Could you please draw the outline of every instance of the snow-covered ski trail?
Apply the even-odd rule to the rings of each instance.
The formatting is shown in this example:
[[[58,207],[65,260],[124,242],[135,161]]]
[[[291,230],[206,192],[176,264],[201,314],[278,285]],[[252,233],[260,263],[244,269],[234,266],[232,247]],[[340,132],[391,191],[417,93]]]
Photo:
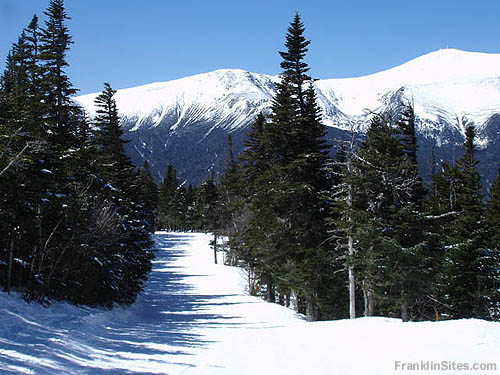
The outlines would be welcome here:
[[[108,310],[77,307],[57,302],[47,309],[35,304],[26,305],[18,298],[13,298],[0,294],[0,374],[176,374],[185,372],[198,364],[200,354],[214,343],[227,337],[228,331],[241,328],[262,328],[282,325],[288,321],[301,322],[301,318],[289,310],[245,294],[245,282],[240,269],[213,264],[213,253],[209,246],[210,236],[203,234],[184,234],[159,232],[154,236],[156,247],[153,269],[136,303],[130,307]]]
[[[179,375],[383,375],[407,373],[480,374],[500,374],[500,323],[472,319],[452,321],[403,323],[399,320],[379,317],[308,323],[290,309],[246,295],[246,279],[240,269],[213,264],[213,253],[209,246],[210,236],[205,234],[171,233],[160,232],[155,235],[156,253],[153,269],[135,305],[110,311],[96,308],[80,308],[63,303],[54,303],[49,309],[36,304],[26,305],[21,299],[0,293],[0,374],[72,375],[85,374],[113,375],[152,374]],[[496,366],[485,371],[410,371],[408,366],[471,365]]]

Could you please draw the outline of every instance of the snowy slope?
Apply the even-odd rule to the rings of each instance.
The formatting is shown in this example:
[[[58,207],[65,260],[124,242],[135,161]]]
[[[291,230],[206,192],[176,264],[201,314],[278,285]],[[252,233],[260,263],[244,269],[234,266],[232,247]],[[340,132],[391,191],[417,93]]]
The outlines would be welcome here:
[[[327,126],[347,128],[350,119],[365,115],[367,109],[375,111],[384,107],[394,93],[404,87],[407,99],[414,100],[418,117],[434,120],[444,113],[451,122],[466,115],[480,126],[500,107],[500,54],[491,54],[461,51],[454,49],[443,49],[428,54],[391,69],[363,77],[342,79],[328,79],[316,81],[320,104],[323,109],[323,120]],[[133,131],[145,127],[157,126],[166,118],[172,119],[171,129],[176,129],[178,124],[189,120],[192,124],[202,120],[217,119],[217,125],[231,129],[246,126],[256,113],[269,107],[274,93],[273,82],[278,81],[276,77],[237,70],[225,69],[172,81],[157,83],[118,91],[116,99],[122,117],[135,122],[129,129]],[[93,103],[96,93],[75,98],[91,115],[94,111]]]
[[[500,54],[468,52],[452,49],[442,49],[417,58],[392,69],[357,78],[319,80],[315,82],[323,122],[327,127],[327,139],[348,139],[351,129],[363,133],[369,124],[370,112],[382,111],[389,106],[394,109],[404,100],[414,103],[417,120],[417,135],[419,139],[419,159],[422,177],[427,178],[431,169],[430,150],[435,149],[435,158],[450,161],[459,154],[467,124],[474,123],[477,130],[477,144],[481,150],[479,167],[486,186],[495,177],[500,158]],[[155,181],[161,181],[170,162],[177,170],[179,178],[196,184],[205,179],[210,169],[222,171],[228,132],[233,136],[233,150],[236,155],[242,150],[245,134],[259,112],[269,112],[278,77],[238,70],[224,69],[166,82],[161,82],[117,91],[116,99],[126,137],[132,141],[125,148],[135,165],[141,165],[148,159]],[[93,103],[97,93],[74,98],[92,116],[95,110]]]
[[[235,128],[242,126],[252,119],[262,110],[266,107],[274,94],[274,87],[272,81],[272,77],[243,71],[226,69],[188,77],[173,81],[154,83],[142,86],[118,91],[115,97],[120,114],[127,122],[131,121],[134,123],[130,130],[134,131],[144,127],[158,127],[165,119],[170,120],[169,129],[176,130],[181,123],[188,124],[216,119],[216,126]],[[95,114],[94,101],[97,94],[91,94],[75,98],[88,112],[91,116]]]
[[[309,323],[288,309],[246,295],[244,274],[238,269],[214,265],[209,245],[210,236],[203,234],[156,233],[157,257],[144,291],[131,308],[111,310],[81,308],[57,303],[46,309],[36,304],[26,305],[19,298],[0,294],[0,374],[191,374],[251,374],[384,375],[402,373],[395,366],[415,362],[456,364],[495,363],[497,370],[483,373],[500,374],[500,323],[471,320],[440,322],[404,323],[394,319],[376,318]],[[472,373],[476,372],[451,371],[444,374]],[[431,370],[411,373],[438,373]]]
[[[417,116],[421,119],[433,121],[437,124],[454,126],[463,134],[463,118],[473,121],[481,132],[486,122],[492,115],[500,112],[500,54],[492,54],[469,52],[452,49],[442,49],[417,58],[400,66],[378,73],[358,78],[321,80],[317,84],[324,96],[346,115],[354,117],[362,116],[366,109],[377,111],[384,108],[398,90],[403,89],[405,98],[414,103]],[[426,123],[422,120],[418,129],[421,134],[426,131]]]

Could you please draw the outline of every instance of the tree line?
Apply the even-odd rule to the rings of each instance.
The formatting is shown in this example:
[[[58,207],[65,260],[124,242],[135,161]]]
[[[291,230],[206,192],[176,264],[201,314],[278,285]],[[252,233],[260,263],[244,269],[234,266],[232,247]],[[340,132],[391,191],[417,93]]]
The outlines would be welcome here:
[[[151,266],[152,257],[150,233],[154,226],[154,203],[151,199],[152,180],[148,170],[135,168],[124,152],[119,116],[113,96],[115,91],[106,82],[103,92],[95,100],[97,116],[90,122],[83,111],[70,99],[77,91],[64,71],[68,65],[66,57],[73,40],[65,23],[69,19],[62,0],[51,0],[45,12],[45,26],[41,28],[36,14],[14,44],[7,58],[6,68],[0,79],[0,285],[8,292],[15,290],[21,292],[26,300],[48,303],[52,300],[64,300],[77,304],[102,305],[111,306],[115,303],[130,303],[134,301]]]
[[[282,73],[269,115],[259,114],[249,131],[243,152],[235,159],[229,138],[225,172],[215,184],[211,213],[219,218],[210,222],[209,227],[216,235],[228,237],[225,262],[247,269],[250,292],[269,301],[293,307],[311,320],[380,315],[412,320],[469,318],[498,319],[500,315],[500,200],[500,177],[492,184],[488,201],[482,194],[474,147],[475,131],[473,124],[467,125],[462,156],[453,164],[435,162],[431,185],[424,184],[418,172],[417,151],[418,146],[415,131],[416,118],[411,103],[404,102],[373,115],[364,138],[339,141],[336,158],[329,157],[330,145],[325,141],[321,115],[308,66],[304,60],[310,42],[304,38],[304,26],[298,13],[288,28],[284,52],[280,52]]]
[[[44,28],[39,27],[36,15],[13,46],[0,82],[0,283],[6,291],[20,290],[27,301],[67,300],[75,304],[133,303],[152,264],[150,232],[160,229],[184,231],[197,230],[214,232],[213,252],[224,251],[226,263],[246,268],[250,293],[295,309],[311,320],[380,315],[412,320],[467,318],[499,319],[500,313],[500,228],[500,178],[495,179],[488,199],[482,195],[474,147],[475,131],[472,123],[467,127],[462,156],[453,165],[435,162],[431,185],[424,184],[418,173],[415,115],[411,103],[403,102],[381,113],[373,114],[364,139],[339,140],[335,157],[330,157],[332,145],[327,144],[314,86],[305,58],[310,42],[304,36],[305,29],[298,13],[286,33],[285,51],[280,52],[282,73],[269,114],[259,114],[250,128],[242,154],[234,156],[229,135],[225,171],[220,177],[213,173],[198,187],[178,181],[174,167],[170,165],[159,188],[153,183],[147,162],[140,168],[134,167],[125,153],[123,136],[113,90],[108,83],[95,101],[97,115],[90,121],[71,98],[76,92],[65,72],[67,53],[72,42],[65,22],[68,18],[62,0],[50,0]],[[217,239],[221,237],[229,239],[223,246]]]

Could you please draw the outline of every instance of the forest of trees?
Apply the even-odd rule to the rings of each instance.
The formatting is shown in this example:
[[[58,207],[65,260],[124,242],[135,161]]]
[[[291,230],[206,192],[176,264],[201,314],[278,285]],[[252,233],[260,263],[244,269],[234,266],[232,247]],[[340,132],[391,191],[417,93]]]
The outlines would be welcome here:
[[[151,197],[152,180],[148,170],[134,168],[124,151],[119,118],[111,87],[107,84],[96,100],[97,116],[90,123],[71,97],[77,92],[66,73],[68,51],[73,41],[65,24],[68,18],[62,0],[51,0],[45,14],[45,27],[40,27],[37,15],[22,32],[9,53],[5,70],[0,81],[0,285],[8,292],[15,290],[20,291],[26,300],[47,303],[53,300],[64,300],[77,304],[111,306],[115,303],[126,304],[134,301],[151,267],[152,255],[150,234],[154,227]]]
[[[336,155],[332,158],[332,146],[326,142],[312,77],[305,59],[310,42],[304,36],[305,29],[298,13],[286,33],[285,51],[280,52],[282,71],[270,114],[259,114],[248,132],[243,153],[235,156],[228,136],[225,173],[217,177],[212,171],[199,187],[178,181],[174,166],[169,165],[159,188],[152,180],[147,162],[140,168],[134,167],[125,153],[123,136],[113,90],[108,83],[95,101],[97,115],[90,121],[71,99],[76,92],[64,71],[71,37],[64,23],[67,18],[62,0],[50,0],[44,28],[39,27],[36,15],[13,46],[0,82],[0,283],[6,291],[20,290],[28,301],[66,300],[78,304],[133,303],[150,269],[152,257],[150,233],[156,230],[213,232],[213,251],[224,251],[226,263],[243,267],[247,271],[250,293],[295,309],[313,320],[379,315],[411,320],[475,318],[500,319],[500,177],[492,184],[489,197],[483,196],[474,151],[475,130],[473,124],[468,124],[462,155],[453,165],[435,163],[431,184],[425,184],[418,173],[416,119],[411,103],[403,102],[398,106],[373,115],[366,134],[338,141]]]
[[[297,13],[287,32],[284,52],[280,52],[282,73],[270,116],[259,115],[250,130],[242,153],[235,161],[229,141],[226,170],[215,185],[217,202],[211,210],[220,218],[212,222],[215,234],[228,237],[226,262],[247,269],[250,292],[270,301],[293,307],[311,320],[380,315],[412,320],[467,318],[500,319],[500,244],[499,239],[500,177],[492,185],[490,197],[483,197],[474,151],[475,130],[472,123],[467,126],[462,157],[452,165],[443,162],[433,173],[431,184],[426,187],[418,173],[415,115],[411,103],[403,103],[382,113],[373,114],[368,130],[362,138],[353,133],[351,141],[340,141],[335,158],[329,158],[329,145],[325,144],[323,125],[305,58],[309,43],[304,36],[304,27]]]

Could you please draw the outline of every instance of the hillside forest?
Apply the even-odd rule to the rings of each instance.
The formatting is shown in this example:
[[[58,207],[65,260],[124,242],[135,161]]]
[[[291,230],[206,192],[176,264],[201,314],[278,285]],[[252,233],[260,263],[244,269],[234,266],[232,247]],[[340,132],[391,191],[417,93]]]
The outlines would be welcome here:
[[[477,167],[474,123],[467,124],[461,156],[452,163],[436,163],[429,184],[418,175],[416,119],[411,101],[372,114],[366,135],[352,132],[350,140],[338,140],[334,157],[328,143],[306,57],[310,44],[298,12],[289,25],[281,58],[281,73],[270,114],[259,114],[246,135],[244,152],[234,156],[230,135],[227,141],[224,174],[208,171],[205,181],[195,187],[177,179],[175,167],[169,164],[160,187],[153,183],[147,161],[141,166],[134,166],[124,151],[125,142],[112,87],[107,82],[95,101],[96,115],[92,119],[71,99],[77,91],[66,74],[68,50],[72,44],[63,0],[50,0],[43,27],[35,15],[11,48],[0,83],[0,284],[6,292],[20,291],[26,300],[47,304],[58,299],[76,304],[108,306],[134,303],[150,270],[153,256],[150,234],[156,230],[212,232],[214,254],[224,252],[225,263],[245,269],[250,294],[293,308],[311,321],[380,315],[400,318],[404,321],[473,318],[496,320],[500,318],[500,177],[496,178],[485,197]]]

